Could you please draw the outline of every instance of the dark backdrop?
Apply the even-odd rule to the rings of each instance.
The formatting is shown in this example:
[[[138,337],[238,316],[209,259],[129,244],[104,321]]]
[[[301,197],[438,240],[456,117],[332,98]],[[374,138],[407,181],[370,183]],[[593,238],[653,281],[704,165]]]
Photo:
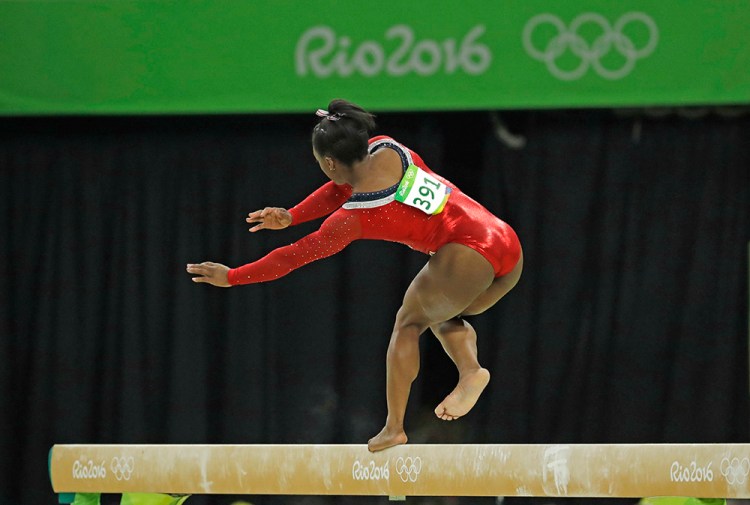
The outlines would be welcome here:
[[[364,241],[273,283],[224,290],[191,283],[184,264],[208,259],[239,266],[314,229],[317,222],[277,232],[247,233],[246,212],[268,205],[291,206],[325,181],[312,157],[309,136],[315,116],[61,118],[3,119],[0,123],[0,454],[0,505],[54,503],[46,473],[47,452],[53,443],[364,443],[385,422],[384,359],[392,321],[407,283],[427,258],[398,244]],[[525,272],[517,288],[492,310],[471,320],[479,334],[480,360],[494,374],[490,386],[472,413],[458,423],[439,423],[430,412],[454,384],[457,374],[433,337],[423,336],[423,365],[409,406],[407,428],[414,443],[746,442],[748,438],[747,262],[749,233],[749,117],[651,118],[600,111],[504,112],[507,127],[526,138],[525,149],[513,149],[498,138],[488,113],[382,114],[378,128],[418,151],[430,165],[517,228],[525,250]]]

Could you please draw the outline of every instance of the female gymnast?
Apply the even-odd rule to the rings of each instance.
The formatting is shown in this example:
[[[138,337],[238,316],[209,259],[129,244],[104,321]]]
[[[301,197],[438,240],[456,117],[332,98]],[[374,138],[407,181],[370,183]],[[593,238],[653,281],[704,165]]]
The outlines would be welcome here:
[[[488,383],[491,374],[478,363],[475,330],[463,317],[483,313],[515,287],[522,272],[523,258],[519,240],[512,228],[448,181],[430,170],[419,155],[387,136],[368,137],[375,127],[374,116],[353,103],[334,99],[325,110],[316,111],[321,118],[312,131],[313,155],[329,181],[291,209],[269,207],[249,213],[246,221],[252,225],[251,233],[263,229],[276,230],[327,216],[318,230],[290,245],[276,249],[257,261],[235,268],[211,262],[186,265],[193,281],[223,287],[268,281],[279,278],[306,264],[336,254],[356,239],[378,239],[402,243],[431,256],[407,289],[397,314],[387,353],[386,372],[387,419],[382,430],[367,443],[372,452],[407,442],[404,418],[411,386],[419,371],[419,337],[429,327],[459,370],[458,386],[434,409],[438,419],[452,421],[468,413]]]

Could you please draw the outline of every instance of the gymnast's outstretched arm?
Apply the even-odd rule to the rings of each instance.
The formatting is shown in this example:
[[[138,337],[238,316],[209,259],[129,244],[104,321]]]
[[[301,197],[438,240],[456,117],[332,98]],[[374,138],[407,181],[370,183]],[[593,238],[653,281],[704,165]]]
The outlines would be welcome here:
[[[341,210],[328,217],[322,224],[320,229],[287,246],[277,248],[258,260],[233,269],[219,263],[207,262],[187,265],[187,272],[197,276],[192,278],[193,282],[206,283],[220,287],[229,287],[235,285],[265,282],[277,279],[311,262],[328,257],[340,251],[353,241],[361,237],[361,225],[358,217]]]

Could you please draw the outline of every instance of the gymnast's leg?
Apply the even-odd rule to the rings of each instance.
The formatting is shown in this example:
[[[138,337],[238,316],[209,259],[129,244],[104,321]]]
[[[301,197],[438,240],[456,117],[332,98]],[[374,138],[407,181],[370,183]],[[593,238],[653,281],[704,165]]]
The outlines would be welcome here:
[[[411,385],[419,370],[419,337],[429,327],[449,320],[461,313],[493,284],[494,274],[491,264],[479,253],[463,245],[450,243],[444,246],[434,255],[417,275],[407,290],[401,307],[398,312],[388,349],[386,367],[387,378],[386,382],[388,414],[384,428],[368,442],[368,447],[372,452],[408,442],[403,423]]]
[[[431,325],[431,329],[457,367],[459,374],[459,382],[454,389],[435,409],[436,416],[444,420],[453,420],[466,414],[474,405],[489,381],[490,373],[480,366],[477,357],[476,333],[469,323],[459,318],[455,318],[436,325]],[[515,286],[520,278],[523,267],[523,255],[511,272],[495,279],[487,290],[479,295],[462,313],[462,315],[473,315],[480,314],[494,305]]]
[[[466,414],[474,405],[489,381],[490,377],[489,371],[481,367],[478,361],[477,350],[477,338],[475,330],[468,322],[457,317],[439,324],[430,326],[433,332],[441,343],[444,349],[457,367],[459,374],[458,383],[454,389],[435,409],[435,413],[440,419],[452,421]]]

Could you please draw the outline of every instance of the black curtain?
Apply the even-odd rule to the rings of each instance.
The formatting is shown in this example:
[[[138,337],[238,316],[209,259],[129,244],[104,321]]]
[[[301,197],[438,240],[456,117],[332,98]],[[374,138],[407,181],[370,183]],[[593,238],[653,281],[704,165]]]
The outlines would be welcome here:
[[[246,212],[271,205],[290,207],[325,181],[312,156],[309,138],[315,116],[280,116],[7,118],[0,121],[0,354],[0,505],[55,503],[47,477],[47,452],[53,443],[363,443],[380,429],[385,418],[385,353],[393,319],[406,285],[428,258],[397,244],[363,241],[272,283],[225,289],[193,284],[183,269],[188,262],[211,260],[237,266],[316,229],[316,222],[275,232],[247,233]],[[522,150],[500,139],[488,112],[379,115],[379,129],[418,151],[430,165],[511,224],[522,238],[526,268],[519,286],[488,313],[471,319],[479,334],[480,361],[494,374],[489,387],[471,414],[456,424],[439,422],[430,412],[455,383],[457,373],[435,339],[424,335],[422,368],[410,401],[406,427],[413,443],[747,442],[748,436],[748,280],[750,117],[709,115],[699,118],[629,116],[607,110],[502,112],[507,128],[526,139]],[[255,503],[317,503],[337,500],[256,498]]]

